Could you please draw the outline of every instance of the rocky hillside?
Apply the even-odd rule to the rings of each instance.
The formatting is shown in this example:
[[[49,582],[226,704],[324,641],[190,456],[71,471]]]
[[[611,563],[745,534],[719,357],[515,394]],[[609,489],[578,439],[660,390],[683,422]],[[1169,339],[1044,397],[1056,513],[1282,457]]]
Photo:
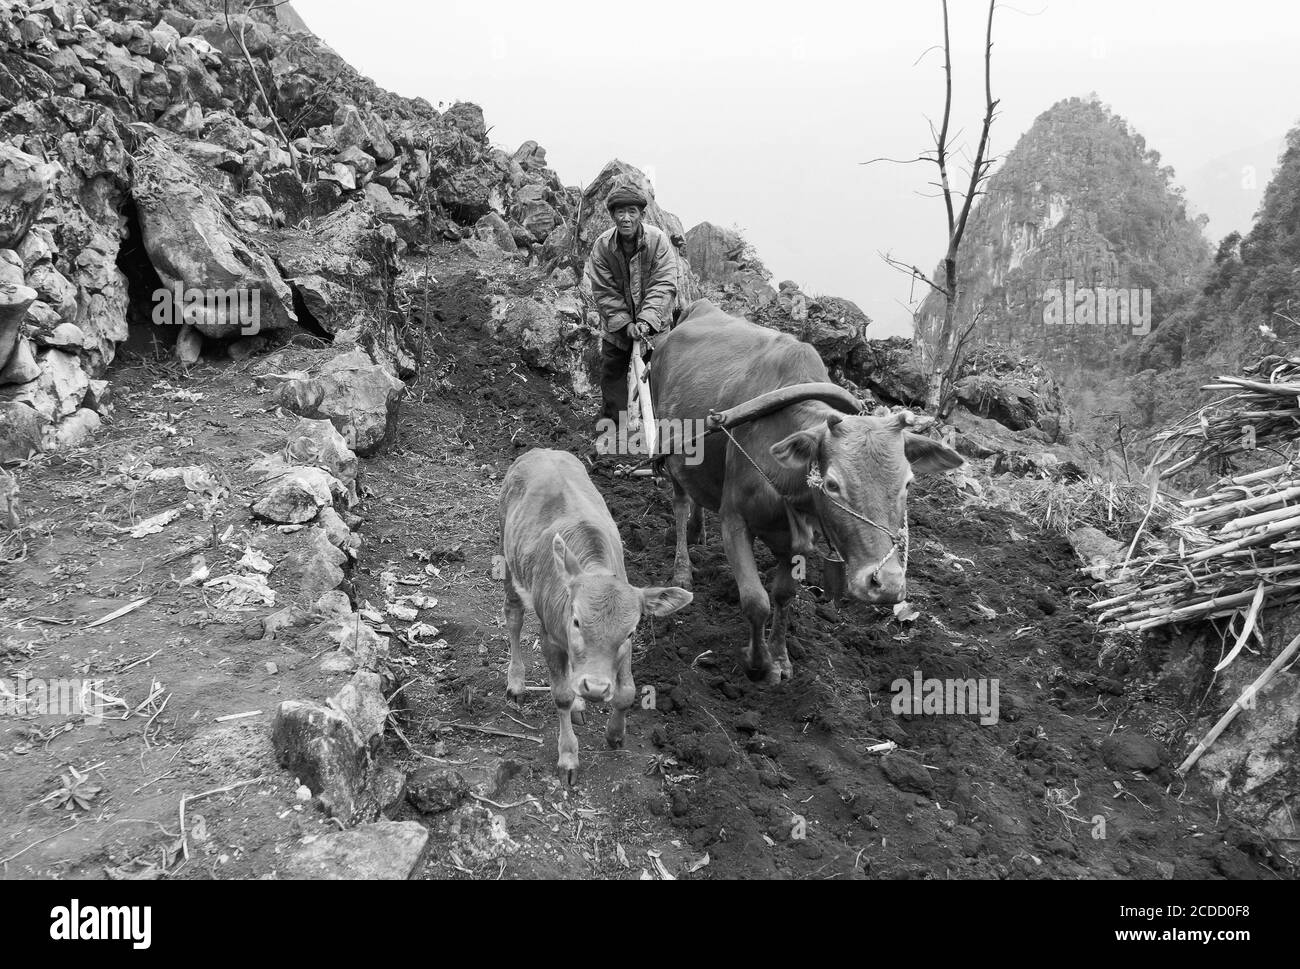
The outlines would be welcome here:
[[[560,789],[541,705],[505,707],[499,584],[492,580],[498,483],[520,449],[547,445],[590,456],[591,370],[600,340],[580,275],[590,243],[611,224],[602,203],[617,179],[645,177],[616,159],[582,192],[563,183],[536,142],[496,148],[475,105],[433,106],[383,91],[343,62],[284,5],[226,19],[215,2],[0,1],[0,464],[0,672],[102,677],[113,716],[7,718],[0,726],[0,873],[104,878],[393,876],[844,877],[1249,877],[1277,863],[1256,833],[1231,826],[1199,789],[1169,795],[1171,752],[1183,746],[1186,722],[1130,675],[1131,643],[1106,643],[1081,610],[1070,546],[1035,526],[1059,520],[1076,470],[1061,446],[1071,424],[1060,388],[1044,366],[992,351],[971,361],[945,436],[971,458],[971,470],[918,488],[912,521],[915,616],[837,605],[807,585],[791,620],[802,677],[774,697],[734,669],[734,587],[717,529],[706,528],[695,610],[638,641],[639,678],[659,686],[659,708],[638,713],[625,752],[591,760],[584,789]],[[777,284],[739,236],[706,223],[689,231],[656,201],[647,216],[677,244],[683,297],[702,295],[812,342],[839,381],[880,405],[917,405],[925,387],[906,341],[868,340],[869,319],[852,302]],[[893,715],[883,691],[924,662],[947,674],[1006,679],[1006,719],[991,732],[969,719]],[[616,516],[637,578],[658,581],[672,568],[668,495],[605,464],[592,471]],[[994,507],[993,497],[1030,477],[1043,501],[1028,519]],[[1112,841],[1088,833],[1098,814],[1114,825]],[[799,804],[809,837],[791,834],[791,804]]]
[[[1212,264],[1197,282],[1195,295],[1145,342],[1141,364],[1160,371],[1211,358],[1228,373],[1260,356],[1293,345],[1300,330],[1300,184],[1300,126],[1288,133],[1278,168],[1267,187],[1252,229],[1244,236],[1235,232],[1222,239]]]
[[[981,316],[972,337],[976,344],[999,342],[1057,369],[1067,381],[1079,368],[1118,369],[1127,349],[1172,313],[1184,289],[1210,259],[1199,222],[1189,219],[1181,192],[1172,184],[1173,172],[1134,130],[1094,97],[1062,100],[1037,118],[986,185],[986,195],[975,207],[962,248],[959,321]],[[917,313],[918,335],[932,340],[943,313],[942,298],[933,293]]]
[[[530,140],[511,153],[490,145],[481,109],[461,102],[440,113],[425,101],[394,96],[361,76],[307,30],[287,6],[224,18],[220,5],[193,0],[90,3],[85,0],[0,4],[0,264],[0,461],[83,439],[109,407],[104,376],[123,342],[172,351],[186,364],[206,353],[242,358],[299,335],[360,344],[392,374],[410,376],[418,364],[403,334],[393,283],[400,259],[446,239],[506,251],[547,266],[559,288],[576,286],[586,246],[610,222],[599,201],[626,167],[614,161],[583,196],[548,168],[545,150]],[[254,324],[220,301],[189,296],[244,295],[257,308]],[[650,217],[682,239],[680,221],[654,207]]]

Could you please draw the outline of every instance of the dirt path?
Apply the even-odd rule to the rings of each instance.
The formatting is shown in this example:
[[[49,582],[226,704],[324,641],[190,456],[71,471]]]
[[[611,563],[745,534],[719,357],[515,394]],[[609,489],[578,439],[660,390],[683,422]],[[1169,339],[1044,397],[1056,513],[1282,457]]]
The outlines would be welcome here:
[[[963,509],[954,488],[941,482],[920,489],[913,514],[912,600],[922,617],[902,624],[885,610],[821,604],[805,589],[792,622],[797,679],[775,691],[754,685],[742,674],[734,653],[743,638],[736,593],[712,520],[696,553],[696,601],[686,612],[644,630],[635,666],[638,685],[655,687],[658,709],[634,711],[625,751],[602,751],[603,713],[578,730],[584,775],[578,789],[566,794],[555,779],[555,717],[544,692],[520,715],[504,699],[506,657],[499,585],[487,576],[495,546],[495,486],[515,455],[532,446],[558,447],[588,456],[592,404],[561,399],[511,351],[484,338],[485,281],[468,274],[446,279],[436,348],[457,358],[440,391],[404,409],[402,445],[370,470],[387,481],[369,546],[357,585],[362,593],[375,573],[431,557],[444,573],[437,614],[447,649],[410,655],[424,681],[411,692],[425,723],[452,720],[531,734],[519,721],[541,728],[542,743],[477,737],[457,729],[440,734],[448,758],[510,780],[497,786],[502,804],[532,797],[542,802],[506,811],[510,829],[526,838],[522,851],[473,871],[478,876],[547,874],[639,876],[652,850],[669,866],[710,860],[694,877],[1251,877],[1262,870],[1223,838],[1250,845],[1249,834],[1215,822],[1215,805],[1168,773],[1115,772],[1102,761],[1102,741],[1129,728],[1171,741],[1179,720],[1146,689],[1147,678],[1121,649],[1097,663],[1104,644],[1073,599],[1074,557],[1064,540],[1035,534],[1033,523],[990,509]],[[614,478],[599,464],[593,474],[619,524],[633,581],[662,583],[671,572],[671,509],[665,488]],[[1002,721],[986,727],[971,717],[894,716],[889,684],[919,670],[927,677],[999,679]],[[870,750],[888,740],[899,747],[888,762]],[[416,728],[409,740],[424,751],[436,739]],[[546,682],[538,653],[528,682]],[[587,812],[557,825],[556,810]],[[791,838],[801,817],[806,838]]]
[[[812,588],[802,591],[790,626],[796,679],[775,690],[751,684],[734,658],[742,635],[736,592],[711,518],[696,557],[696,602],[677,616],[644,628],[635,663],[637,685],[655,687],[656,709],[632,711],[625,750],[603,750],[604,710],[578,729],[583,770],[575,790],[556,779],[554,712],[544,691],[519,711],[504,699],[506,652],[499,583],[491,579],[497,484],[514,456],[530,446],[560,447],[587,455],[592,402],[573,400],[484,334],[488,289],[529,289],[528,274],[469,265],[462,253],[440,267],[425,339],[431,365],[404,405],[396,441],[361,470],[363,550],[350,578],[358,601],[383,602],[386,582],[435,600],[418,615],[439,631],[416,638],[394,620],[393,654],[407,674],[406,713],[384,752],[394,764],[472,794],[470,810],[424,816],[405,803],[395,816],[426,821],[435,832],[426,877],[1050,877],[1258,877],[1250,835],[1217,815],[1213,801],[1167,772],[1114,771],[1100,752],[1106,738],[1134,731],[1172,742],[1181,726],[1124,649],[1108,651],[1071,596],[1076,575],[1069,547],[1015,516],[968,506],[946,482],[923,484],[914,500],[911,577],[918,618],[905,624],[883,610],[820,603]],[[267,411],[243,366],[224,364],[182,376],[155,365],[115,371],[116,420],[90,447],[44,458],[23,473],[26,558],[0,566],[0,676],[93,676],[126,705],[110,718],[0,718],[0,871],[7,877],[272,877],[294,848],[332,828],[274,763],[268,724],[281,699],[324,699],[343,682],[318,672],[311,635],[260,640],[261,604],[238,613],[192,584],[186,542],[217,538],[201,551],[214,577],[254,547],[275,562],[297,539],[249,521],[247,465],[280,446],[295,418]],[[620,526],[634,582],[662,583],[671,572],[671,511],[665,489],[612,478],[602,465],[593,475]],[[985,727],[976,716],[894,715],[889,685],[919,669],[924,677],[997,679],[1001,720]],[[224,476],[230,495],[209,505],[180,480],[149,483],[147,468],[198,466]],[[158,533],[134,539],[124,530],[167,508],[181,513]],[[88,621],[148,596],[137,610],[95,628]],[[182,797],[218,790],[187,805],[185,843],[178,822]],[[65,776],[85,806],[60,807]],[[23,544],[9,539],[0,558],[18,558]],[[528,683],[544,685],[539,652]]]

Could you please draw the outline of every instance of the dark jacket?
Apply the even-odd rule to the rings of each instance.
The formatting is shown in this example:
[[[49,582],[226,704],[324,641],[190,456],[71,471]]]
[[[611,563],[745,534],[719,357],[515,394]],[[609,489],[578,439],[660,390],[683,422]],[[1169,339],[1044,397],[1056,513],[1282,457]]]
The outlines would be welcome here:
[[[644,322],[656,331],[668,330],[678,292],[680,268],[677,255],[667,235],[656,227],[643,224],[631,260],[624,255],[618,237],[617,226],[599,236],[593,247],[587,270],[593,296],[604,325],[606,340],[619,345],[631,344],[625,329],[634,321]]]

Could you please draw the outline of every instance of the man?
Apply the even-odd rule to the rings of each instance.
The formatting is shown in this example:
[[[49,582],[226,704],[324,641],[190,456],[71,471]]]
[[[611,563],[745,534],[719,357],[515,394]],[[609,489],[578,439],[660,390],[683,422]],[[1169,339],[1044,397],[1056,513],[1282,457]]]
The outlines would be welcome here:
[[[672,243],[664,232],[643,222],[648,198],[634,183],[624,182],[615,187],[605,203],[616,225],[600,236],[594,245],[588,269],[592,292],[604,325],[601,380],[604,418],[615,420],[628,407],[627,380],[634,337],[649,342],[671,327],[678,290],[679,267]]]

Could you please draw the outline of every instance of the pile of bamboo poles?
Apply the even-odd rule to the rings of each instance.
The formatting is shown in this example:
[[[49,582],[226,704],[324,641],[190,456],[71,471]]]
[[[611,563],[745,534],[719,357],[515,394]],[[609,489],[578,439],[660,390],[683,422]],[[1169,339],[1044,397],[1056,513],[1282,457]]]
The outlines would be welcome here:
[[[1263,610],[1300,602],[1300,358],[1266,357],[1244,377],[1224,377],[1202,389],[1231,392],[1158,436],[1164,447],[1156,461],[1165,479],[1204,460],[1266,449],[1286,461],[1266,469],[1220,479],[1209,493],[1181,501],[1182,517],[1169,524],[1165,534],[1178,547],[1131,560],[1116,574],[1101,581],[1111,594],[1090,606],[1102,622],[1112,622],[1124,630],[1143,631],[1171,624],[1238,616],[1242,621],[1239,629],[1229,622],[1236,641],[1216,665],[1216,675],[1234,661],[1254,634],[1264,642],[1258,623]],[[1177,769],[1185,775],[1239,713],[1300,650],[1297,636],[1247,688]]]
[[[1265,358],[1245,377],[1222,377],[1201,389],[1230,393],[1193,413],[1187,418],[1157,436],[1156,441],[1164,445],[1156,462],[1162,469],[1162,477],[1170,477],[1212,456],[1223,457],[1253,451],[1259,443],[1269,439],[1295,440],[1300,433],[1300,357],[1269,356]]]
[[[1221,481],[1212,494],[1180,502],[1186,515],[1168,528],[1178,542],[1178,549],[1130,560],[1126,569],[1102,582],[1118,593],[1091,605],[1101,621],[1115,622],[1123,629],[1141,631],[1168,624],[1224,617],[1242,612],[1252,627],[1260,609],[1300,600],[1300,464],[1293,462]]]

